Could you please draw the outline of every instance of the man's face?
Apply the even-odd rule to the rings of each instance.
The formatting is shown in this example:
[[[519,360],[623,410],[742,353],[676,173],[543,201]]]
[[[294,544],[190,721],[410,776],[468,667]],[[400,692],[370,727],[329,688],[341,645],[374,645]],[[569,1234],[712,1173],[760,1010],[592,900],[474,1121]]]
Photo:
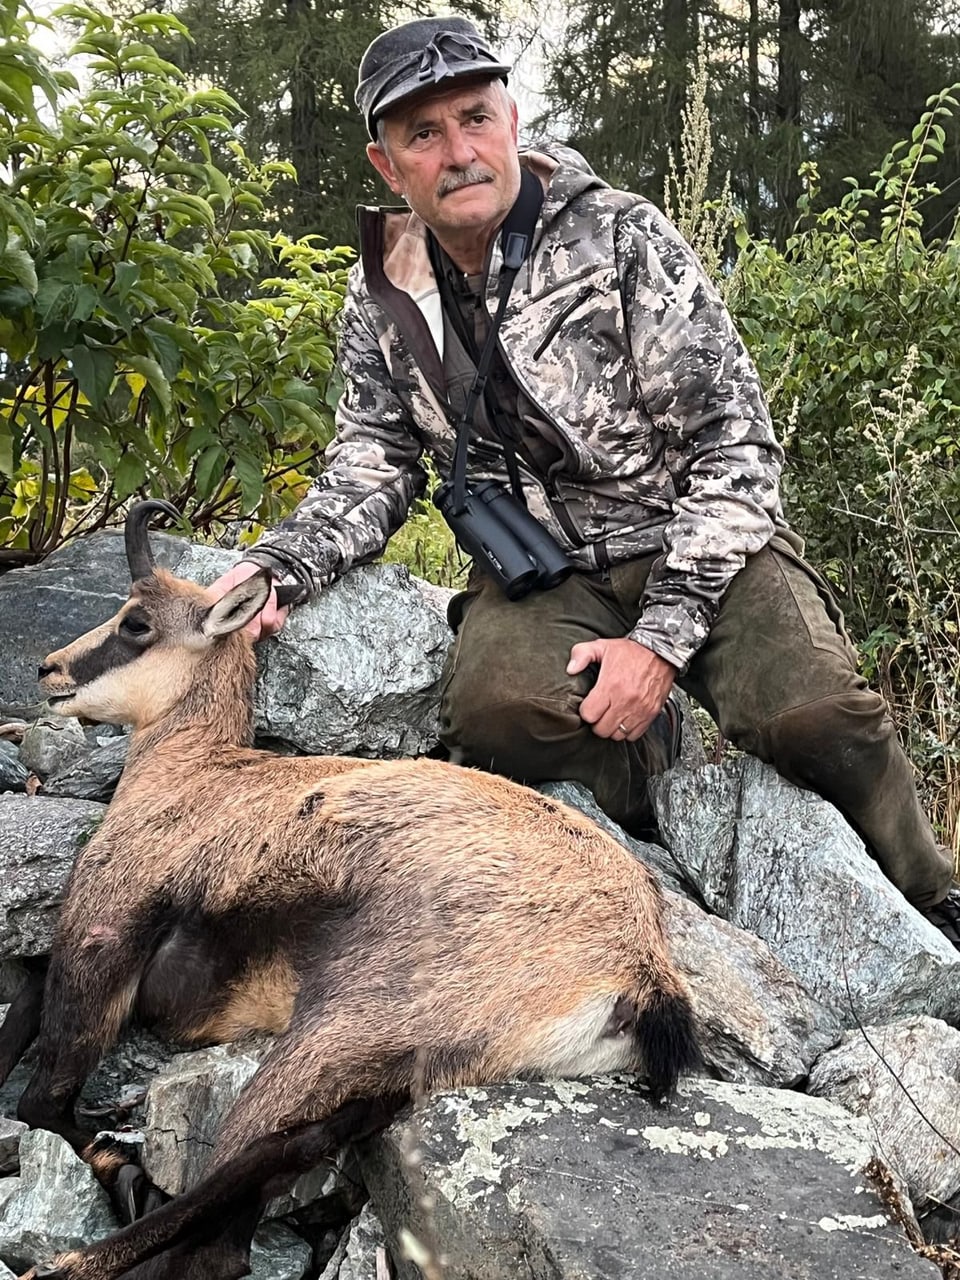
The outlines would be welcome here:
[[[520,171],[517,150],[517,110],[499,81],[482,81],[428,94],[403,105],[383,119],[381,142],[368,144],[368,157],[394,193],[402,196],[442,242],[449,238],[462,240],[466,233],[491,234],[502,222],[519,193]]]

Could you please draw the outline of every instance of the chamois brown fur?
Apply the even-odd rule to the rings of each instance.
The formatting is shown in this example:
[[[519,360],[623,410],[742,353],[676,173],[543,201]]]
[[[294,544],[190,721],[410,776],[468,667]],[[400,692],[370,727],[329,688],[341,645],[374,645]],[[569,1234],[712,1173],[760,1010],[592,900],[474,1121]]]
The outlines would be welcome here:
[[[70,1280],[191,1280],[244,1275],[253,1227],[265,1202],[344,1142],[382,1127],[403,1103],[425,1091],[536,1074],[575,1074],[614,1069],[643,1071],[658,1097],[699,1061],[688,995],[664,944],[660,890],[647,870],[579,813],[502,778],[430,760],[384,762],[278,756],[252,749],[253,646],[242,628],[267,600],[267,576],[249,579],[214,606],[201,588],[154,569],[151,561],[117,617],[45,660],[41,683],[65,713],[133,723],[134,733],[124,774],[100,830],[76,858],[45,984],[37,1070],[21,1100],[21,1118],[65,1135],[131,1215],[152,1210],[109,1240],[58,1259],[49,1273]],[[133,1015],[188,1045],[225,1040],[259,1029],[276,1033],[275,1045],[227,1118],[202,1182],[167,1204],[113,1149],[98,1150],[74,1119],[73,1107],[83,1079]],[[0,1031],[0,1070],[8,1072],[30,1038],[37,1001],[28,992]],[[157,505],[133,513],[131,570],[145,569],[137,530]]]

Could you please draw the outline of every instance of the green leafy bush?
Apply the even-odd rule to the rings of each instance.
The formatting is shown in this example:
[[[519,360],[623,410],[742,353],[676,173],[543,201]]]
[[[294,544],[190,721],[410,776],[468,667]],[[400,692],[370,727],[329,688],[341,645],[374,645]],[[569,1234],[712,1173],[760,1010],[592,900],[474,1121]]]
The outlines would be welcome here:
[[[81,28],[73,53],[85,60],[82,94],[70,77],[50,73],[28,44],[29,22],[2,0],[4,89],[0,101],[0,334],[0,540],[25,558],[42,555],[71,533],[105,525],[137,494],[165,497],[181,508],[196,530],[243,516],[269,524],[295,504],[307,482],[307,472],[332,433],[332,409],[338,393],[333,329],[342,301],[348,252],[266,235],[255,227],[271,183],[291,170],[285,162],[253,167],[233,133],[233,100],[216,88],[193,88],[147,41],[187,33],[178,19],[155,11],[123,20],[75,3],[58,12]],[[211,160],[213,137],[234,157],[229,174]],[[47,98],[43,112],[34,106],[37,87]]]
[[[469,560],[459,552],[450,528],[432,501],[432,496],[440,481],[429,459],[425,456],[423,463],[428,475],[427,495],[415,502],[405,523],[390,540],[383,557],[385,561],[405,564],[416,575],[438,585],[464,588]]]
[[[796,230],[781,253],[770,242],[741,240],[741,252],[728,297],[768,390],[775,422],[789,453],[783,488],[791,522],[807,537],[809,555],[831,578],[841,599],[867,675],[880,684],[894,708],[944,834],[960,852],[960,537],[956,523],[960,505],[960,314],[960,243],[955,225],[939,240],[924,222],[925,209],[940,190],[926,176],[942,154],[946,126],[956,105],[955,87],[931,99],[910,140],[896,146],[867,186],[853,181],[840,205],[813,215],[818,175],[811,165],[803,173],[806,189]]]

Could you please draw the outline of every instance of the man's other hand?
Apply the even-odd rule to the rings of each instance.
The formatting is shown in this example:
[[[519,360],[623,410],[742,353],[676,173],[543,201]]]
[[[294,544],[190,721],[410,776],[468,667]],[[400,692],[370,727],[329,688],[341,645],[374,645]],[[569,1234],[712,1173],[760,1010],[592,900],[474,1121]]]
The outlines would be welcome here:
[[[281,630],[289,613],[289,607],[278,608],[276,591],[273,587],[267,602],[261,612],[248,623],[245,629],[255,641],[271,636]],[[211,602],[221,599],[231,588],[262,571],[262,566],[250,561],[240,561],[206,589]]]
[[[569,675],[578,674],[594,662],[600,668],[596,683],[580,704],[580,716],[598,736],[619,740],[636,741],[642,736],[662,708],[675,680],[676,667],[630,638],[598,639],[573,645],[566,670]]]

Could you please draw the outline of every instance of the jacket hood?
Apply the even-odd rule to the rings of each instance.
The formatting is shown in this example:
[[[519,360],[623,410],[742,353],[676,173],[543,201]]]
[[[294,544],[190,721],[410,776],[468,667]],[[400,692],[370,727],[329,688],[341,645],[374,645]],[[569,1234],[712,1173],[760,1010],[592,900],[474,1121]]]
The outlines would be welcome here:
[[[567,205],[586,191],[606,188],[610,185],[597,176],[587,161],[578,151],[560,144],[538,141],[519,153],[520,163],[538,176],[544,185],[545,197],[541,220],[544,226]]]

